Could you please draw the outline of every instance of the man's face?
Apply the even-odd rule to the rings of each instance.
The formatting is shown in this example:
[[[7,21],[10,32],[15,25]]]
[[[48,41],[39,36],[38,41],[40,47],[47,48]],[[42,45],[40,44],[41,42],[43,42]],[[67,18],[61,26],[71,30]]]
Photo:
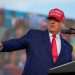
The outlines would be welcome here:
[[[61,22],[58,21],[53,19],[49,19],[51,20],[48,20],[48,31],[50,32],[57,33],[61,31]]]

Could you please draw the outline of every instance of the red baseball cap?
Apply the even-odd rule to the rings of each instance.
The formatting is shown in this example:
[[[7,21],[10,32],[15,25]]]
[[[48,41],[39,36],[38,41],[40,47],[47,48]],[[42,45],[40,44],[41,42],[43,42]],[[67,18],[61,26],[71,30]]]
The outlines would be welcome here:
[[[51,18],[58,20],[56,21],[64,21],[65,15],[64,17],[64,12],[61,10],[57,8],[52,9],[50,10],[48,15],[48,19],[52,19]]]

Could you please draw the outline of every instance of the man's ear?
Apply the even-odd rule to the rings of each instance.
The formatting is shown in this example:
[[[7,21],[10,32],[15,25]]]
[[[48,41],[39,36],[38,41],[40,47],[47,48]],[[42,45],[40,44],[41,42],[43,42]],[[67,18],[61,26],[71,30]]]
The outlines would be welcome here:
[[[61,23],[61,29],[66,29],[66,27],[64,23],[62,21]]]

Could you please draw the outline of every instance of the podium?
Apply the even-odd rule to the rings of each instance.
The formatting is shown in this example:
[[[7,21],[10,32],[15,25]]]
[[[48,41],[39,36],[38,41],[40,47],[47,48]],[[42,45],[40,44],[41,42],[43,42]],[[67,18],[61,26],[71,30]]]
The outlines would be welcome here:
[[[67,63],[53,68],[49,69],[48,75],[54,74],[58,73],[56,74],[61,73],[69,73],[67,72],[71,73],[71,72],[75,73],[75,61],[73,61],[68,63]]]

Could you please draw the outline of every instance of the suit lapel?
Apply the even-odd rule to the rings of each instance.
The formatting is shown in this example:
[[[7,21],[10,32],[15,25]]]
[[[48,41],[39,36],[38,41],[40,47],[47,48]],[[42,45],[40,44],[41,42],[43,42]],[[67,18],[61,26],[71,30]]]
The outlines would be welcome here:
[[[50,38],[49,35],[48,31],[46,31],[44,37],[46,47],[47,47],[49,52],[50,52],[51,46]]]
[[[65,49],[64,46],[64,40],[60,34],[61,46],[61,50],[57,60],[57,63],[55,64],[57,64],[63,55],[63,50]]]
[[[48,61],[50,65],[50,62],[54,63],[53,62],[52,55],[51,48],[52,50],[51,45],[49,34],[48,29],[45,33],[44,37],[45,43],[46,48],[48,52]]]

